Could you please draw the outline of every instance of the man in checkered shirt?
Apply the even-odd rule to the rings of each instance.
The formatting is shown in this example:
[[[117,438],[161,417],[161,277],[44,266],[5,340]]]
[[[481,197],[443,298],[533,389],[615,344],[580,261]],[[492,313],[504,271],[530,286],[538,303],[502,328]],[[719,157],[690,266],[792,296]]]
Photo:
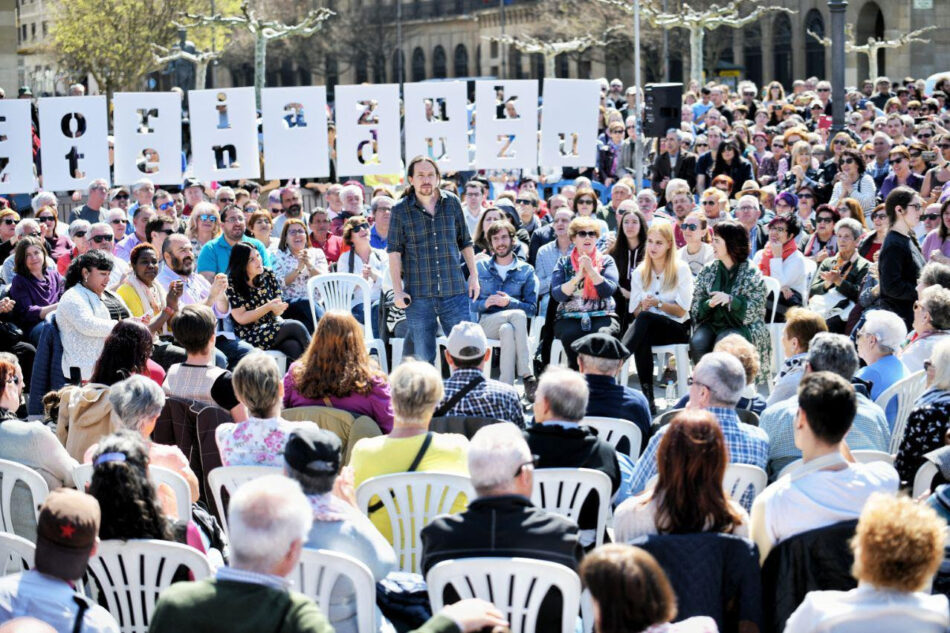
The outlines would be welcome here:
[[[436,411],[435,417],[454,416],[482,417],[511,422],[524,429],[524,417],[519,395],[514,387],[498,381],[484,378],[481,370],[490,357],[487,339],[480,325],[469,322],[462,322],[454,327],[449,336],[445,357],[452,370],[451,376],[444,381],[444,397]],[[454,398],[462,390],[468,388],[471,382],[475,384],[459,398]]]

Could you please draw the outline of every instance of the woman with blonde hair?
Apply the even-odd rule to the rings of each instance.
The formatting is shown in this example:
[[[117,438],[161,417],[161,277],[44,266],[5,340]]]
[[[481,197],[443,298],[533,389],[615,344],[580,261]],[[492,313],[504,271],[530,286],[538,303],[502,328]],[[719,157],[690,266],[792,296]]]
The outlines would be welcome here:
[[[650,405],[651,413],[655,414],[652,346],[687,343],[689,339],[688,323],[693,291],[693,278],[688,264],[680,260],[674,241],[673,226],[668,221],[656,220],[648,230],[644,259],[631,276],[630,312],[636,317],[624,335],[623,342],[633,355],[642,390]]]
[[[195,254],[199,253],[204,244],[219,236],[222,231],[220,215],[216,206],[208,202],[201,202],[195,206],[189,218],[185,234],[192,242]]]

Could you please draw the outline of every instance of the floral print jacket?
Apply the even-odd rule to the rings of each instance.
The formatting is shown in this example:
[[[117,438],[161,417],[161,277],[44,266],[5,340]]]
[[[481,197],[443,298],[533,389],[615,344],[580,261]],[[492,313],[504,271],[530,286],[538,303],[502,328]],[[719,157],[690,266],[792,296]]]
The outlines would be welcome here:
[[[278,417],[265,419],[251,417],[246,421],[239,423],[225,423],[216,428],[215,436],[223,466],[246,465],[273,466],[283,467],[284,463],[283,451],[290,433],[310,423],[304,422],[292,422]]]

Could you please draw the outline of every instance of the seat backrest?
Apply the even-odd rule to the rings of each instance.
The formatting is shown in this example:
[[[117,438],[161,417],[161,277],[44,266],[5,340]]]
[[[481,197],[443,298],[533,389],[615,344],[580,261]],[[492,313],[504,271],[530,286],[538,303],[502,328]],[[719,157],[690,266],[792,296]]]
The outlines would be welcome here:
[[[166,468],[149,465],[149,477],[156,486],[163,484],[168,486],[174,494],[177,508],[177,516],[183,519],[191,516],[191,493],[189,485],[183,476]],[[72,478],[77,489],[84,492],[91,481],[93,473],[93,464],[81,464],[73,469]]]
[[[772,294],[773,296],[772,317],[769,322],[769,324],[774,323],[775,317],[775,313],[777,309],[779,296],[781,293],[781,282],[777,279],[773,277],[763,275],[767,294]]]
[[[595,492],[598,496],[598,506],[596,536],[596,546],[602,544],[611,502],[611,479],[604,473],[597,470],[582,468],[544,468],[534,470],[534,485],[532,493],[532,502],[547,511],[556,513],[578,522],[582,507],[590,494]]]
[[[913,490],[912,494],[914,499],[918,499],[922,495],[931,490],[933,481],[939,472],[939,467],[933,462],[929,460],[925,460],[917,470],[913,483]]]
[[[626,454],[636,460],[639,455],[642,444],[642,433],[639,427],[633,422],[619,418],[588,416],[583,419],[581,423],[598,430],[598,438],[604,440],[616,449],[620,443],[622,439],[626,438],[628,443]]]
[[[916,633],[945,633],[947,629],[946,615],[912,607],[908,605],[897,606],[887,605],[863,605],[859,608],[840,615],[829,617],[816,626],[813,633],[865,633],[869,631],[912,631]]]
[[[736,410],[737,417],[739,418],[740,422],[754,426],[759,426],[759,416],[753,411],[748,409],[738,408]]]
[[[470,500],[476,497],[469,477],[454,474],[427,472],[408,472],[374,477],[362,483],[356,490],[357,505],[364,514],[369,515],[369,506],[379,500],[388,514],[392,530],[393,544],[400,570],[418,573],[421,556],[420,531],[437,516],[449,512],[460,494]]]
[[[885,412],[892,399],[896,397],[898,410],[893,426],[893,430],[889,447],[889,452],[896,453],[902,441],[907,421],[917,397],[926,389],[926,373],[923,369],[892,385],[878,396],[875,402]]]
[[[327,312],[332,310],[350,313],[355,292],[359,293],[364,307],[363,314],[363,327],[364,333],[369,332],[372,338],[371,317],[371,289],[369,283],[359,275],[348,273],[327,273],[310,278],[307,285],[311,305],[318,303],[322,305]],[[314,313],[314,322],[318,321]]]
[[[767,487],[768,479],[766,471],[756,466],[745,464],[729,463],[726,468],[723,481],[724,489],[737,504],[750,486],[754,489],[753,495],[757,496]]]
[[[14,488],[18,482],[27,487],[31,496],[31,508],[34,513],[34,518],[38,518],[39,510],[49,493],[48,485],[40,474],[27,466],[8,460],[0,459],[0,476],[2,480],[0,487],[0,524],[3,532],[14,534],[14,515],[16,511],[14,507]]]
[[[27,539],[10,533],[2,532],[0,536],[0,572],[0,576],[17,573],[33,568],[35,555],[35,545]]]
[[[431,568],[426,576],[429,598],[434,613],[444,606],[444,594],[447,586],[451,585],[460,599],[477,598],[492,602],[509,622],[512,633],[531,633],[535,631],[541,605],[544,598],[552,588],[557,588],[562,595],[561,633],[571,633],[575,631],[576,619],[579,612],[581,588],[580,580],[576,573],[568,567],[545,561],[522,558],[499,558],[478,557],[444,561]]]
[[[359,440],[368,437],[375,437],[382,434],[376,422],[369,417],[364,415],[356,417],[350,412],[332,407],[320,406],[305,406],[286,409],[281,412],[282,417],[291,421],[309,421],[315,423],[318,427],[331,431],[339,437],[343,445],[343,463],[348,465],[353,447]]]
[[[883,451],[867,449],[863,449],[861,450],[854,450],[850,451],[852,455],[857,463],[869,463],[879,461],[883,461],[893,465],[895,456],[889,453]]]
[[[211,576],[212,571],[208,559],[196,549],[182,544],[156,540],[139,540],[119,541],[107,540],[100,543],[96,554],[90,558],[88,572],[92,584],[96,586],[109,611],[119,624],[122,633],[147,633],[150,619],[161,591],[171,585],[180,567],[185,567],[196,581]]]
[[[283,474],[279,467],[261,466],[221,466],[211,471],[208,475],[208,479],[220,523],[225,532],[228,533],[227,514],[227,504],[224,497],[225,492],[229,498],[243,483],[266,475]]]
[[[503,421],[491,418],[472,416],[444,416],[431,419],[429,426],[429,430],[437,433],[452,433],[463,434],[470,440],[478,430],[482,427]]]
[[[319,550],[304,548],[297,565],[288,577],[294,584],[295,589],[314,600],[325,615],[331,614],[331,594],[336,584],[341,578],[349,580],[355,592],[355,606],[358,633],[375,633],[376,585],[371,571],[364,563],[350,556],[328,550]]]

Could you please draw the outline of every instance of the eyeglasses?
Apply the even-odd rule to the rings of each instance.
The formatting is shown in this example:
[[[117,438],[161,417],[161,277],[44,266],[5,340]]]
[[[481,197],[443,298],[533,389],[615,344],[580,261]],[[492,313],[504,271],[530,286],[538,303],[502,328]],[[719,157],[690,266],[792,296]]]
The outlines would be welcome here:
[[[934,367],[933,363],[929,360],[925,360],[923,364],[923,367],[926,372],[930,372]]]
[[[516,199],[516,203],[519,204],[525,205],[529,205],[533,206],[537,204],[536,201],[529,199]]]
[[[918,138],[923,139],[928,139],[933,137],[933,134],[917,134]]]
[[[922,207],[923,206],[919,203],[911,203],[907,205],[907,209],[915,208],[919,211]]]
[[[519,464],[513,476],[516,477],[520,475],[524,467],[529,466],[536,468],[540,458],[538,455],[532,455],[531,460],[523,463]]]
[[[288,231],[288,236],[302,236],[307,234],[306,230],[300,229],[292,229]]]
[[[830,92],[830,88],[817,88],[817,91],[820,92]]]
[[[926,214],[922,214],[921,218],[925,220],[936,220],[940,218],[940,214],[938,213],[924,213]]]
[[[917,158],[921,157],[921,153],[919,152],[910,152],[909,154],[911,158]]]
[[[833,217],[827,216],[821,216],[817,218],[817,223],[820,224],[827,223],[829,224],[834,222],[834,221]]]
[[[950,149],[950,143],[941,143],[936,146],[941,149]]]
[[[706,199],[708,200],[704,200],[700,203],[704,206],[710,206],[717,205],[719,201],[715,200],[710,200]]]
[[[12,376],[14,377],[8,378],[7,383],[11,384],[18,385],[20,384],[20,380],[18,376]]]
[[[783,233],[787,233],[787,229],[785,226],[779,225],[777,226],[773,226],[768,228],[769,232]]]
[[[241,215],[232,215],[231,217],[222,221],[225,223],[232,224],[241,223],[245,223],[245,218]]]
[[[594,205],[595,201],[591,199],[581,198],[583,199],[578,199],[576,202],[577,205]]]
[[[610,133],[612,135],[619,134],[623,134],[624,132],[623,128],[618,130],[610,130],[609,134]]]
[[[693,231],[697,230],[701,227],[698,223],[682,223],[680,226],[681,230],[684,231],[688,230]]]
[[[849,157],[850,158],[842,158],[840,162],[841,162],[842,165],[855,164],[856,162],[854,159]]]
[[[696,385],[698,386],[709,388],[708,386],[696,380],[691,376],[690,376],[687,381],[688,386]]]
[[[360,224],[353,227],[353,231],[354,230],[358,232],[365,230],[369,230],[370,229],[370,225],[369,224],[364,222]]]
[[[871,216],[872,220],[881,220],[886,219],[887,215],[883,212],[879,212],[877,213],[873,213]]]
[[[50,222],[55,223],[57,219],[53,216],[39,216],[37,219],[41,222],[48,223]]]
[[[703,142],[699,142],[695,144],[698,147],[708,147],[708,143]]]
[[[73,236],[73,238],[82,238],[86,236],[87,232],[85,231],[77,231]]]
[[[235,198],[223,197],[219,197],[216,201],[223,203],[233,203],[235,202]]]
[[[103,235],[98,235],[91,238],[96,243],[111,242],[115,240],[112,235],[105,234]]]
[[[255,223],[255,225],[263,223],[269,226],[272,224],[270,220],[265,218],[259,218]]]
[[[594,238],[599,237],[599,231],[592,231],[578,230],[575,235],[579,237],[586,238]]]
[[[216,223],[219,219],[215,216],[210,214],[200,214],[197,218],[201,221]]]
[[[121,219],[113,219],[110,224],[117,225],[125,225],[127,224],[127,220]]]

